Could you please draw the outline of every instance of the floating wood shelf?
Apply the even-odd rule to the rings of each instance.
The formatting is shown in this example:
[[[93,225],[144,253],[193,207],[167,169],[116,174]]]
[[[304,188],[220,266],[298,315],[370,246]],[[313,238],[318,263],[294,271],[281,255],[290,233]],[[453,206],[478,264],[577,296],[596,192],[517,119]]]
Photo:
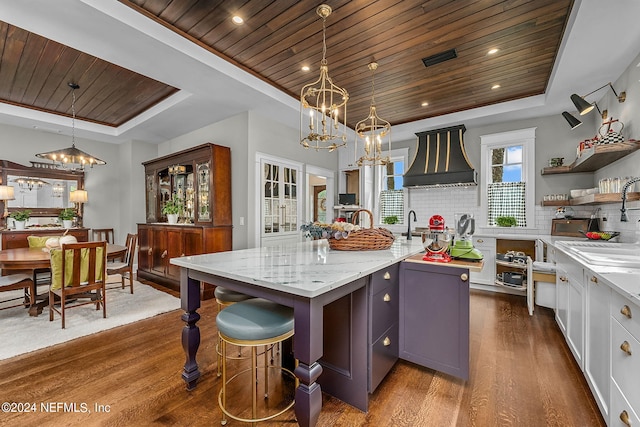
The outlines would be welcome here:
[[[582,155],[575,160],[572,164],[555,167],[546,167],[542,169],[541,174],[544,175],[570,173],[574,173],[593,172],[639,149],[640,147],[640,141],[630,140],[630,141],[608,144],[596,145],[589,149],[583,151]]]
[[[545,201],[541,202],[541,206],[575,206],[584,205],[601,204],[620,203],[622,202],[621,193],[607,193],[605,194],[593,194],[571,199],[567,201]],[[627,200],[628,202],[640,200],[640,192],[633,192],[631,193],[627,193]]]

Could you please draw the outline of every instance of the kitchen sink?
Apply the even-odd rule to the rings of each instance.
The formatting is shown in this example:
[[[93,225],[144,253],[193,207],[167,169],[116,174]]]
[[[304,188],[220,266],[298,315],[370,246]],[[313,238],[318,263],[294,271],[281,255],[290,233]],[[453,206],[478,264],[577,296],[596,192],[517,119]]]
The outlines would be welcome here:
[[[640,268],[640,246],[636,244],[586,241],[561,241],[557,243],[559,247],[566,249],[587,264],[621,267]]]

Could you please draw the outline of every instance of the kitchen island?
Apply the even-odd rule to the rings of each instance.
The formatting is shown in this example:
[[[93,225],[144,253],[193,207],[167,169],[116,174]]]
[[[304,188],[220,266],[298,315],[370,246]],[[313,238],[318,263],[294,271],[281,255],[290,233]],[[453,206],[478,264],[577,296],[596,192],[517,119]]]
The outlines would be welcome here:
[[[336,251],[330,249],[326,240],[183,257],[171,259],[171,263],[181,267],[181,307],[185,312],[181,318],[186,324],[182,333],[182,343],[187,357],[182,376],[190,390],[194,388],[200,375],[196,359],[201,336],[198,327],[200,300],[200,280],[205,282],[276,302],[294,308],[295,325],[294,352],[298,364],[294,372],[300,381],[295,396],[295,414],[300,426],[311,426],[316,424],[322,405],[322,390],[366,412],[369,394],[392,365],[388,356],[377,352],[376,343],[380,342],[381,350],[394,351],[397,360],[397,342],[381,339],[375,343],[372,331],[386,314],[373,312],[378,302],[371,299],[376,295],[397,292],[399,265],[404,260],[423,251],[421,242],[402,239],[394,243],[390,249],[375,251]],[[398,310],[388,312],[397,329]],[[384,366],[385,372],[376,374],[376,363]],[[393,280],[396,286],[388,286]]]

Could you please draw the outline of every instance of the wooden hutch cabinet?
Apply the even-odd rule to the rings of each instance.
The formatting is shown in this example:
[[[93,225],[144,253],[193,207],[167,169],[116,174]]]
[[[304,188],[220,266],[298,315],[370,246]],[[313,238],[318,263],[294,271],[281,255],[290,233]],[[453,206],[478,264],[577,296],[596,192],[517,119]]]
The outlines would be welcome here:
[[[231,162],[229,147],[208,143],[145,162],[146,223],[138,225],[138,277],[178,290],[180,277],[180,268],[172,265],[169,260],[176,257],[232,250]],[[177,224],[169,224],[161,211],[167,200],[181,198],[184,207]]]

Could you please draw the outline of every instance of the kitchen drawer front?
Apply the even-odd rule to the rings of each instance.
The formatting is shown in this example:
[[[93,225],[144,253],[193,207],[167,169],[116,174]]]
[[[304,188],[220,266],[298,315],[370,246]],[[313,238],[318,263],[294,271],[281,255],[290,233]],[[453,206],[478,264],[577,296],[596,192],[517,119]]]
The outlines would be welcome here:
[[[394,323],[385,333],[381,335],[377,341],[372,344],[371,349],[370,377],[369,392],[373,393],[380,383],[388,373],[398,359],[399,344],[398,335],[398,323]]]
[[[371,275],[371,295],[374,295],[382,291],[388,287],[392,285],[397,288],[399,281],[398,282],[399,272],[399,263],[396,263],[376,272]]]
[[[556,255],[557,259],[556,264],[564,269],[568,275],[580,282],[583,282],[584,278],[583,268],[580,263],[570,258],[562,252],[558,252]]]
[[[625,427],[629,425],[634,426],[640,426],[640,419],[615,383],[612,380],[611,389],[611,399],[609,423],[608,422],[609,427]],[[628,424],[623,423],[623,419],[628,420]]]
[[[640,340],[640,306],[636,305],[632,301],[617,293],[618,292],[613,292],[613,296],[611,302],[611,315],[634,336],[635,340]]]
[[[638,380],[640,377],[640,342],[631,336],[629,332],[616,321],[612,319],[612,336],[611,340],[612,348],[611,362],[612,370],[612,378],[625,396],[631,407],[637,411],[640,407],[640,387],[638,387]]]
[[[391,284],[373,296],[371,300],[372,312],[372,340],[375,341],[393,324],[398,322],[399,317],[399,286]]]

